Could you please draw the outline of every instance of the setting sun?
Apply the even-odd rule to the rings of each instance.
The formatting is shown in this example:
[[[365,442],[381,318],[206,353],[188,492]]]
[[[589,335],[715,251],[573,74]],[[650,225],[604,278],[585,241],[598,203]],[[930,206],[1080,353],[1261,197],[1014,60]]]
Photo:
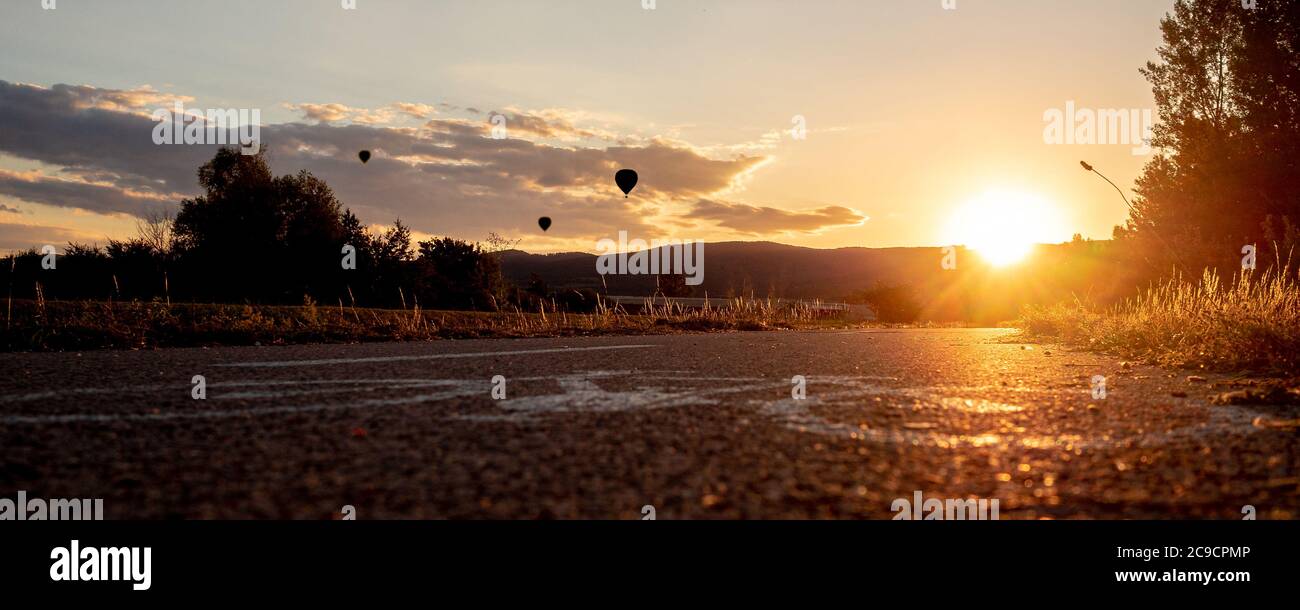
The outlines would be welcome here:
[[[1001,267],[1013,264],[1025,258],[1037,243],[1051,242],[1059,239],[1061,226],[1056,209],[1043,198],[1023,192],[999,190],[987,192],[963,204],[952,216],[948,232],[951,242],[964,245],[977,253],[992,265]]]

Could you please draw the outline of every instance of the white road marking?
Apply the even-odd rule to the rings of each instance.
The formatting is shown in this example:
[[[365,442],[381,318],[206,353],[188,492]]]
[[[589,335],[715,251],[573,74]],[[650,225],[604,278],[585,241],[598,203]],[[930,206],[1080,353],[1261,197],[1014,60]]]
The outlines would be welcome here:
[[[67,395],[121,395],[150,392],[181,392],[188,397],[192,384],[148,384],[131,386],[100,388],[73,388],[0,396],[0,403],[9,402],[27,402],[52,399]],[[416,386],[441,384],[447,380],[410,378],[412,379],[358,379],[280,380],[208,382],[207,388],[219,388],[297,386],[357,385],[361,384],[390,386],[407,385]],[[257,393],[223,393],[209,397],[213,399],[224,399],[246,397],[276,398],[282,396],[292,395],[296,392],[290,391],[279,394],[273,390]],[[355,388],[344,388],[340,391],[348,391]]]
[[[1156,447],[1180,440],[1196,440],[1231,432],[1256,433],[1252,421],[1258,413],[1248,408],[1210,410],[1210,420],[1141,435],[1110,436],[1104,432],[1085,437],[1074,434],[1038,435],[1000,431],[955,434],[937,429],[863,426],[830,420],[813,412],[813,407],[856,407],[888,400],[880,407],[922,413],[938,409],[992,416],[1012,416],[1026,409],[1020,405],[963,397],[993,391],[1061,395],[1059,388],[1026,389],[991,386],[947,386],[897,387],[898,378],[861,376],[811,376],[810,381],[820,387],[805,400],[790,400],[788,380],[766,377],[691,376],[687,371],[623,370],[579,372],[554,376],[514,377],[513,382],[555,382],[560,393],[527,395],[512,391],[510,400],[491,401],[492,411],[443,414],[448,419],[475,422],[523,422],[556,413],[601,413],[721,405],[723,395],[771,391],[781,398],[750,398],[741,402],[784,427],[796,431],[874,443],[949,448],[1009,445],[1031,448],[1093,449],[1131,446]],[[2,425],[133,422],[215,419],[391,407],[488,396],[491,383],[485,379],[382,378],[378,379],[323,379],[288,381],[230,381],[214,383],[211,388],[249,388],[212,394],[210,401],[282,400],[320,394],[390,392],[390,396],[341,400],[325,403],[216,409],[173,397],[186,407],[168,412],[138,413],[78,413],[0,416]],[[161,391],[183,393],[188,386],[180,385],[146,385],[123,388],[73,388],[6,397],[8,401],[32,401],[66,396]],[[597,380],[632,379],[636,385],[625,389],[606,389]],[[528,350],[521,353],[553,352],[557,350]],[[409,394],[417,389],[428,393]]]
[[[653,345],[617,345],[606,346],[556,348],[529,350],[517,350],[490,352],[471,352],[423,355],[417,356],[395,356],[306,360],[271,361],[226,363],[215,365],[221,367],[250,368],[277,368],[311,366],[408,361],[524,355],[630,349],[641,349],[658,347]]]
[[[642,385],[625,390],[608,390],[599,386],[594,380],[624,378],[632,375],[632,371],[593,371],[554,377],[563,392],[559,394],[531,395],[500,401],[499,405],[506,413],[456,415],[454,419],[474,421],[522,421],[549,413],[600,413],[638,411],[674,407],[716,405],[720,400],[712,395],[744,392],[763,387],[760,383],[765,382],[775,387],[788,387],[788,382],[745,378],[727,378],[740,385],[704,388],[689,386],[685,382],[716,381],[712,378],[637,376],[636,380],[659,379],[670,381],[657,387]]]
[[[227,410],[193,410],[157,413],[99,414],[81,413],[37,416],[11,415],[0,418],[0,422],[8,425],[27,424],[102,423],[126,421],[131,422],[147,422],[181,420],[209,419],[335,411],[365,408],[377,408],[433,402],[485,393],[490,386],[486,381],[481,381],[482,389],[458,388],[432,393],[334,403],[269,407],[261,407]]]

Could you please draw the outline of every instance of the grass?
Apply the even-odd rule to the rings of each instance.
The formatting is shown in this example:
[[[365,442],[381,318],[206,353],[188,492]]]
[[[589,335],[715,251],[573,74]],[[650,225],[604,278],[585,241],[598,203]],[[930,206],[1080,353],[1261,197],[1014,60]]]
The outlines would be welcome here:
[[[808,307],[778,307],[770,302],[746,300],[720,301],[719,306],[692,310],[670,303],[647,303],[640,313],[632,314],[619,307],[600,304],[594,314],[560,312],[545,304],[535,312],[520,311],[486,312],[369,309],[339,306],[323,306],[308,302],[301,306],[279,306],[90,301],[52,302],[38,300],[10,300],[0,338],[0,351],[56,351],[116,348],[141,349],[162,347],[310,343],[340,343],[505,337],[571,336],[613,334],[650,334],[787,329],[843,328],[861,325],[842,317],[829,317]]]
[[[1286,377],[1300,376],[1300,289],[1295,276],[1270,270],[1256,274],[1240,273],[1227,285],[1213,271],[1206,271],[1198,282],[1176,279],[1155,287],[1118,306],[1102,311],[1079,303],[1026,308],[1016,323],[1030,339],[1048,339],[1163,365]]]

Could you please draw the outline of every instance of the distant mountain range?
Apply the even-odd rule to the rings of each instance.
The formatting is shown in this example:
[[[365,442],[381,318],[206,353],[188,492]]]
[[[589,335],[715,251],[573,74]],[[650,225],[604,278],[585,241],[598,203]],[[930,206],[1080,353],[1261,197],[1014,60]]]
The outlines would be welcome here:
[[[993,270],[976,255],[959,247],[957,270],[942,269],[943,249],[938,247],[817,249],[766,242],[724,242],[704,245],[703,284],[693,287],[691,297],[756,296],[862,302],[865,290],[900,287],[915,301],[921,317],[928,319],[986,321],[1012,318],[1022,305],[1078,296],[1109,294],[1113,281],[1096,272],[1107,266],[1108,241],[1090,241],[1039,246],[1024,264]],[[591,289],[602,294],[625,296],[651,295],[656,291],[655,275],[607,275],[603,277],[596,272],[596,255],[585,253],[534,254],[513,250],[500,253],[504,276],[524,287],[535,274],[552,289]]]
[[[693,289],[697,294],[721,297],[743,295],[803,298],[840,299],[854,291],[869,287],[876,282],[904,283],[922,273],[938,270],[942,254],[940,248],[891,248],[887,249],[847,248],[828,250],[800,247],[768,242],[723,242],[706,244],[704,248],[703,283]],[[653,294],[656,278],[646,275],[606,275],[603,282],[596,270],[597,255],[584,253],[533,254],[512,250],[502,253],[503,274],[517,283],[526,283],[533,273],[540,276],[553,288],[590,288],[603,293],[636,296]]]

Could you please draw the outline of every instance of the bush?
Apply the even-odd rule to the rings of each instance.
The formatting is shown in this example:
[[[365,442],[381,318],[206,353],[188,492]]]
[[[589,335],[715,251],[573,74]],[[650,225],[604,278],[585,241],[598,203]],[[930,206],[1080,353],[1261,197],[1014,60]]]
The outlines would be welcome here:
[[[1237,275],[1230,286],[1223,285],[1215,272],[1207,270],[1198,283],[1177,278],[1156,287],[1108,311],[1098,312],[1079,304],[1026,308],[1017,324],[1028,334],[1174,366],[1190,366],[1221,370],[1240,370],[1279,375],[1300,375],[1300,283],[1282,265],[1255,276],[1247,273]]]

